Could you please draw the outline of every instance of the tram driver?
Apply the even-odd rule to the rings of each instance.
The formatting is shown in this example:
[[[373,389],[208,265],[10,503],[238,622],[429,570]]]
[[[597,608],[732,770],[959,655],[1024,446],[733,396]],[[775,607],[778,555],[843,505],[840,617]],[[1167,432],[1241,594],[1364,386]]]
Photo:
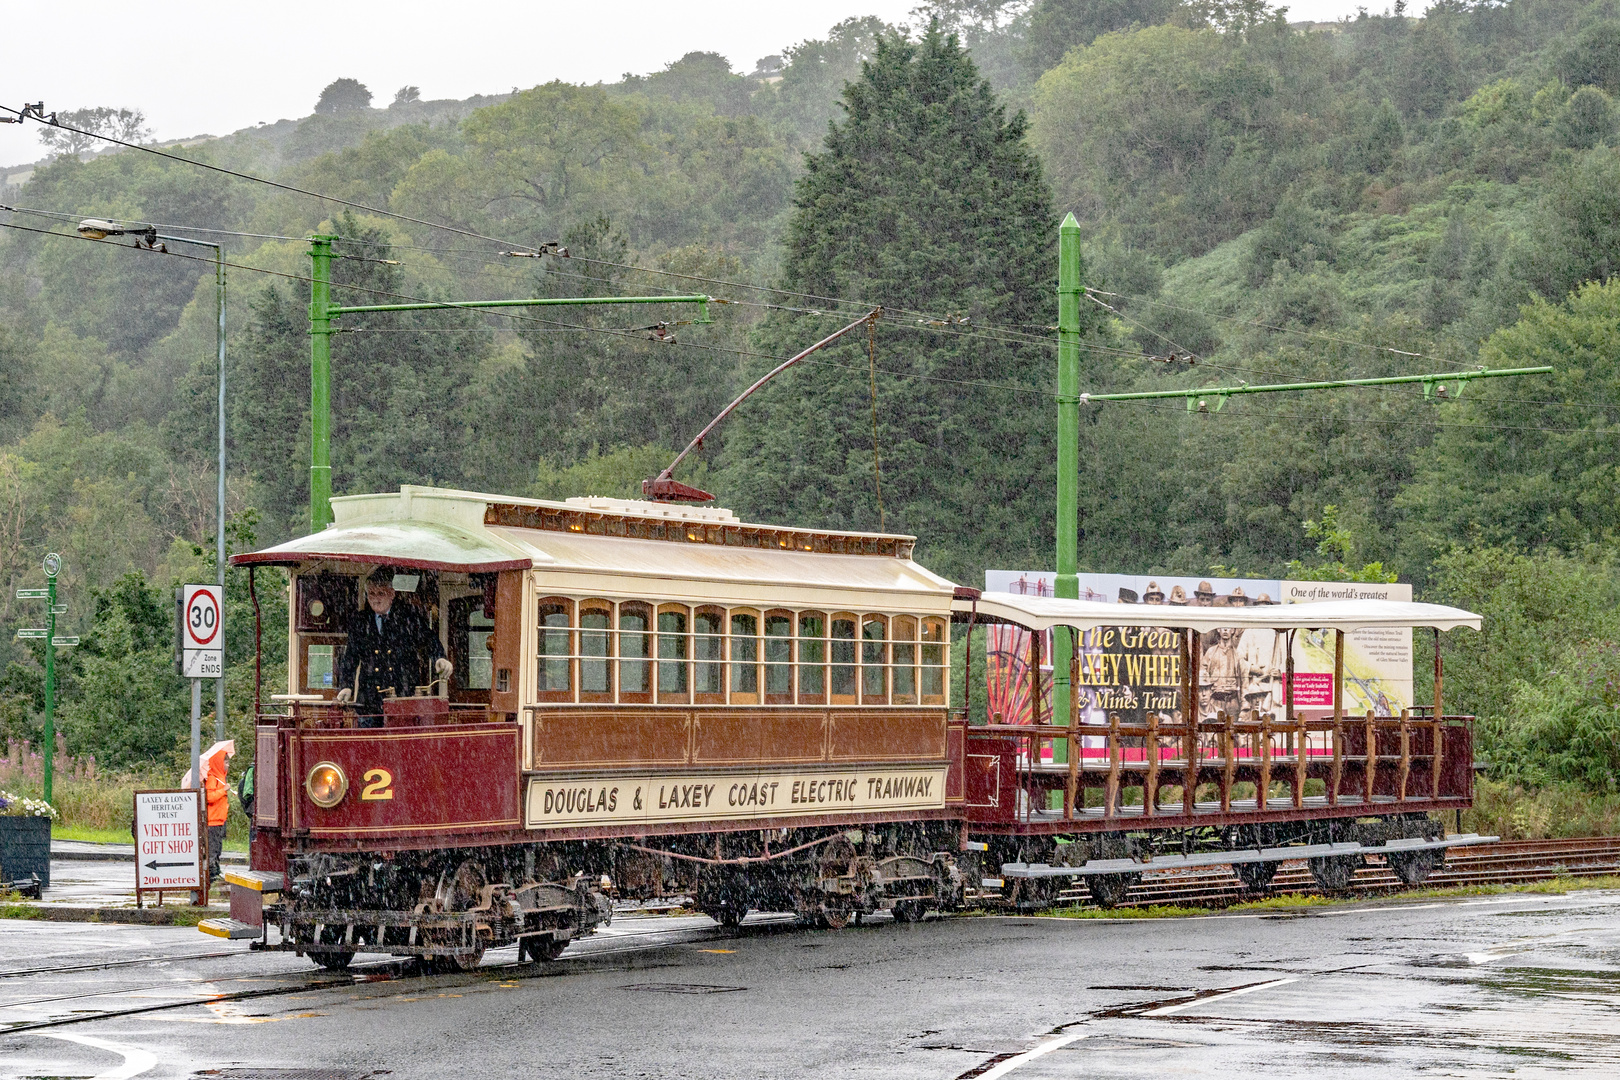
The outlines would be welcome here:
[[[388,696],[411,696],[417,686],[428,684],[430,668],[435,678],[448,678],[453,668],[425,615],[410,603],[395,603],[394,570],[384,567],[372,572],[366,584],[366,604],[355,613],[348,625],[348,638],[335,676],[340,687],[336,702],[356,704],[358,728],[382,727],[382,700]]]

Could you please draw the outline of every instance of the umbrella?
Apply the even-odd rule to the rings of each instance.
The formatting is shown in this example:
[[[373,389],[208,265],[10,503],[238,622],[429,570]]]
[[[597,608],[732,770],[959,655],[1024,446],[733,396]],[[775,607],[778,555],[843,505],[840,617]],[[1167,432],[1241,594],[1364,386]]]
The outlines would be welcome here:
[[[223,753],[228,757],[234,757],[236,749],[234,740],[220,740],[201,753],[199,760],[199,766],[206,776],[209,761],[217,754]],[[179,784],[180,789],[189,789],[193,787],[191,770],[187,769]]]

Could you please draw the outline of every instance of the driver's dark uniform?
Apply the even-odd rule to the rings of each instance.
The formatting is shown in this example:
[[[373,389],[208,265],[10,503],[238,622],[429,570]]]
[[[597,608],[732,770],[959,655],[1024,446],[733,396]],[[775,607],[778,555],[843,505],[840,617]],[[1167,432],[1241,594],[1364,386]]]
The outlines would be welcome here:
[[[397,696],[411,696],[417,686],[428,684],[435,661],[445,656],[442,646],[427,619],[418,609],[396,597],[387,613],[379,616],[367,605],[348,622],[348,637],[337,671],[338,688],[353,687],[359,727],[382,726],[382,701],[386,690]]]

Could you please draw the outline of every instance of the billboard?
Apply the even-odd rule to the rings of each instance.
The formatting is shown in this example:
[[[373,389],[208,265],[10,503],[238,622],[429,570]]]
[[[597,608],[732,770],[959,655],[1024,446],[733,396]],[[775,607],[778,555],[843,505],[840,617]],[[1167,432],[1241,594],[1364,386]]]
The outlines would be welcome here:
[[[1100,627],[1081,634],[1077,691],[1081,723],[1106,724],[1111,714],[1128,723],[1143,723],[1151,712],[1167,723],[1181,720],[1183,711],[1180,643],[1176,631],[1130,627]],[[1113,603],[1222,608],[1353,599],[1411,600],[1410,584],[1312,582],[1275,579],[1196,578],[1159,575],[1083,574],[1079,576],[1079,599]],[[1247,719],[1284,718],[1287,661],[1285,636],[1268,629],[1218,630],[1203,635],[1200,669],[1196,674],[1198,718],[1207,720],[1222,713]],[[1396,715],[1413,704],[1413,638],[1409,629],[1355,630],[1345,635],[1345,714]],[[1032,700],[1038,700],[1041,721],[1051,723],[1051,639],[1048,631],[1034,651],[1029,630],[998,624],[987,629],[986,674],[990,721],[1005,723],[1033,723]],[[1313,717],[1331,713],[1334,649],[1332,632],[1299,630],[1293,637],[1294,711]],[[986,571],[986,591],[1052,596],[1054,574],[1044,571],[991,571]]]

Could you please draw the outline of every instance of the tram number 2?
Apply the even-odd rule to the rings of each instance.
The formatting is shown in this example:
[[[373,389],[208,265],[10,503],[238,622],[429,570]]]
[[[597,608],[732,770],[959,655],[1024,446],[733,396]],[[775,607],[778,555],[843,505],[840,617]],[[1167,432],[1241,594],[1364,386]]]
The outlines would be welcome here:
[[[370,769],[363,775],[364,785],[360,794],[361,801],[370,801],[391,800],[394,796],[392,787],[393,777],[389,771],[382,769]]]

